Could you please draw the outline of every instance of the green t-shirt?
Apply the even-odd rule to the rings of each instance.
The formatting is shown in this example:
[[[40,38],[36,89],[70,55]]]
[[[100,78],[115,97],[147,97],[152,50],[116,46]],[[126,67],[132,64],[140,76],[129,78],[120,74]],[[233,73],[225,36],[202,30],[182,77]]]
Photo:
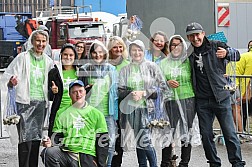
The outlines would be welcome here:
[[[57,120],[59,116],[60,114],[61,116],[61,112],[62,113],[72,104],[70,103],[69,102],[68,106],[62,107],[64,108],[59,108],[57,112],[56,113],[55,120]]]
[[[88,82],[91,84],[93,84],[91,91],[91,94],[89,98],[88,99],[88,103],[89,101],[90,105],[96,108],[101,111],[104,115],[104,116],[108,116],[109,114],[109,94],[110,86],[111,84],[109,75],[107,75],[103,78],[92,78],[92,77],[88,79]]]
[[[33,100],[38,100],[43,101],[45,100],[43,86],[44,86],[45,76],[45,61],[44,57],[39,58],[41,59],[36,59],[35,57],[30,54],[30,99]]]
[[[179,82],[179,87],[171,89],[173,90],[174,97],[173,98],[173,99],[184,99],[192,97],[194,97],[193,86],[192,88],[191,72],[190,63],[188,59],[184,62],[182,64],[181,60],[173,60],[165,58],[160,63],[160,67],[165,77],[166,81],[171,80],[175,80]],[[177,98],[176,97],[177,94]]]
[[[131,73],[128,78],[127,83],[128,87],[130,87],[132,91],[141,91],[145,90],[144,87],[144,81],[141,74],[139,65],[132,64],[131,67]],[[139,106],[144,107],[146,106],[145,100],[143,97],[142,99],[138,101],[130,100],[129,100],[128,104],[132,106],[139,107]]]
[[[80,109],[78,109],[72,106],[70,106],[61,114],[58,117],[55,121],[53,129],[53,132],[59,133],[63,133],[64,137],[62,144],[64,144],[64,149],[74,153],[84,153],[89,155],[96,156],[96,150],[95,146],[96,136],[97,133],[104,133],[108,132],[106,123],[104,115],[98,110],[90,105],[86,104],[86,106]]]
[[[61,102],[59,109],[64,108],[70,104],[71,104],[71,100],[69,96],[69,84],[77,79],[76,72],[75,68],[70,70],[63,70],[63,94]]]
[[[153,62],[157,63],[155,62],[161,58],[161,56],[153,56]]]
[[[119,73],[121,69],[125,66],[129,64],[129,61],[125,60],[127,59],[123,59],[123,60],[120,64],[115,66],[118,73]]]

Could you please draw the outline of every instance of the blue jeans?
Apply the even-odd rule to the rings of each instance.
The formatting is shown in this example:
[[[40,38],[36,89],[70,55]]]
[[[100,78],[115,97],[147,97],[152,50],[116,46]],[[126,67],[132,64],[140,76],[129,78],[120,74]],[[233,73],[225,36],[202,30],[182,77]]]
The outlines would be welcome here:
[[[230,101],[230,97],[221,102],[217,102],[212,98],[210,99],[196,99],[196,111],[198,115],[199,120],[200,132],[202,136],[203,147],[205,152],[205,155],[209,163],[213,166],[221,166],[221,159],[217,156],[217,152],[214,140],[213,128],[212,128],[215,117],[217,118],[223,133],[224,138],[228,154],[228,158],[233,167],[242,167],[246,164],[242,160],[240,144],[236,134],[232,115],[232,111]]]
[[[109,141],[109,147],[108,154],[107,167],[110,167],[111,165],[112,159],[114,155],[115,149],[116,133],[117,127],[116,122],[113,118],[113,116],[106,116],[105,119],[106,119],[107,127],[109,135],[110,140]]]
[[[156,153],[154,148],[150,146],[147,147],[149,148],[143,148],[145,149],[138,148],[136,149],[137,155],[139,166],[140,167],[147,167],[147,160],[148,158],[149,163],[149,166],[152,167],[157,167],[157,160]],[[146,158],[147,156],[147,159]]]

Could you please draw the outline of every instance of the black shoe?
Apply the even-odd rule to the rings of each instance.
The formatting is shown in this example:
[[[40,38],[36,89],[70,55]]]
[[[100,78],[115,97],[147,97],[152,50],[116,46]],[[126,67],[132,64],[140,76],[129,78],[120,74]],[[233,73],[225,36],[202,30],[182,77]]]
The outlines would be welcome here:
[[[167,163],[161,162],[161,166],[159,167],[177,167],[176,164],[176,159],[174,160],[170,160],[170,162],[169,163],[165,162]]]
[[[161,163],[160,167],[171,167],[169,166],[170,164],[171,163],[162,162]]]

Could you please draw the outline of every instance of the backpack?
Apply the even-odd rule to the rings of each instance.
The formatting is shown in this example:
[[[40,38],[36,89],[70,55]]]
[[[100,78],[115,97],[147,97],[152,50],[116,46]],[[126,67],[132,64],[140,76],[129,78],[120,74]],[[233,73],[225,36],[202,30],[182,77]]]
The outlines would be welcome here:
[[[25,29],[27,36],[30,36],[33,31],[37,29],[37,24],[36,20],[28,19],[26,19],[25,22]]]

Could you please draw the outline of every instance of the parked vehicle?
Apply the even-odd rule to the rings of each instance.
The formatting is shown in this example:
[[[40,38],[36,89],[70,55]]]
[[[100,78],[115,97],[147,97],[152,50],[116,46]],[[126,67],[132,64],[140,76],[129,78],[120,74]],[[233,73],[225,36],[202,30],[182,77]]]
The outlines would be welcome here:
[[[38,17],[34,18],[38,21],[36,22],[42,21],[44,25],[46,25],[50,31],[50,44],[53,49],[59,49],[62,45],[66,43],[70,43],[74,44],[80,40],[86,42],[87,50],[93,41],[97,39],[105,43],[106,41],[106,35],[104,27],[104,23],[98,18],[93,18],[92,15],[91,6],[72,7],[62,6],[60,7],[54,7],[47,10],[36,11]],[[89,9],[87,12],[86,8]],[[82,11],[82,13],[79,12]]]
[[[17,31],[16,28],[20,28],[21,27],[17,27],[17,23],[22,23],[26,20],[32,17],[32,13],[12,13],[0,12],[0,69],[6,68],[9,64],[20,51],[21,50],[21,46],[26,40],[26,38]],[[21,28],[23,28],[22,25]]]

